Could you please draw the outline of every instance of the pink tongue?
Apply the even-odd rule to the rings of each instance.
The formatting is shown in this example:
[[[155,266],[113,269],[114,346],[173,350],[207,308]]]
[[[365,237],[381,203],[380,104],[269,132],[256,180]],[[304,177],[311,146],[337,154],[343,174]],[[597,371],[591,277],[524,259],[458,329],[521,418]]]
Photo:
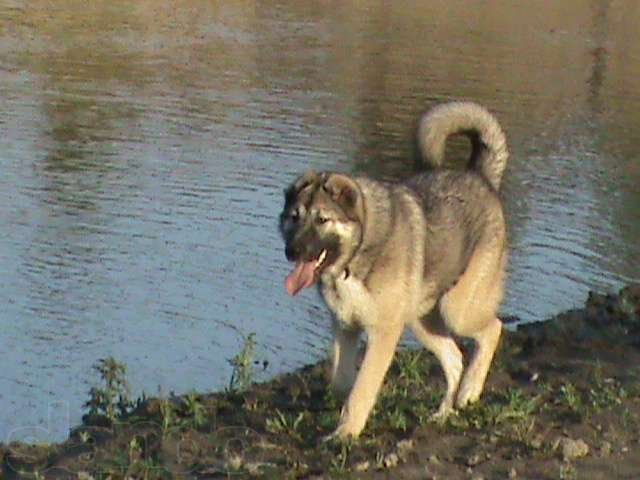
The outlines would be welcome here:
[[[312,285],[314,282],[315,261],[305,262],[300,261],[296,263],[295,269],[288,275],[285,281],[285,285],[288,292],[292,296],[296,295],[299,291]]]

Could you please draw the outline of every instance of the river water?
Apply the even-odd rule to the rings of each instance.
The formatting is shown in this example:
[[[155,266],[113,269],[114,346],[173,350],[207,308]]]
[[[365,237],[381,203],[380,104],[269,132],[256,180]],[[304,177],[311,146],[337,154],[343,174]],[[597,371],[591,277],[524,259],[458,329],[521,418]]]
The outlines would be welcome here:
[[[639,277],[640,239],[640,5],[637,1],[487,1],[480,11],[472,1],[389,2],[203,1],[4,1],[0,5],[0,440],[61,440],[79,419],[88,389],[99,381],[90,365],[109,354],[127,365],[133,395],[220,389],[228,383],[231,372],[228,360],[241,348],[243,335],[256,332],[259,379],[320,358],[327,351],[329,314],[313,290],[289,299],[282,283],[289,270],[276,227],[284,187],[300,172],[308,168],[364,173],[383,179],[400,179],[412,172],[411,142],[418,115],[434,102],[472,98],[493,110],[507,131],[512,154],[502,191],[509,219],[512,251],[507,292],[502,312],[531,322],[582,303],[589,289],[611,290]],[[453,144],[452,153],[464,154],[464,144]]]

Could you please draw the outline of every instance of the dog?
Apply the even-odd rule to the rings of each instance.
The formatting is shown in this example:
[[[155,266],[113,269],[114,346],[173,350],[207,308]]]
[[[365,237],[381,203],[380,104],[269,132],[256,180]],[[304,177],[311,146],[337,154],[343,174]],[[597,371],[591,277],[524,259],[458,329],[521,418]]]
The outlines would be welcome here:
[[[360,434],[373,407],[404,328],[408,327],[422,344],[439,359],[446,379],[446,393],[433,419],[442,420],[453,411],[479,399],[501,334],[502,324],[495,314],[502,299],[508,251],[504,213],[498,193],[502,176],[509,155],[504,132],[495,117],[482,106],[471,102],[453,102],[437,105],[420,119],[417,141],[425,169],[403,182],[393,183],[339,173],[309,171],[298,178],[285,192],[285,204],[279,219],[286,257],[296,265],[285,281],[286,290],[292,296],[317,282],[326,303],[334,315],[331,386],[346,397],[337,429],[327,437],[343,440]],[[447,138],[454,134],[464,134],[471,142],[471,153],[465,171],[442,168]],[[462,337],[473,339],[476,347],[467,368],[463,369],[463,356],[456,340]],[[357,367],[360,335],[366,332],[367,344],[359,371]]]

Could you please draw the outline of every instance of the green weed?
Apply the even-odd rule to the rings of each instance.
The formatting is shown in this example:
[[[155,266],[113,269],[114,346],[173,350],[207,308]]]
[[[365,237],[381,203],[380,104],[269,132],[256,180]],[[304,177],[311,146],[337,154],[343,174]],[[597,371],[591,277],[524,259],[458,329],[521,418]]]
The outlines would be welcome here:
[[[340,450],[333,458],[331,461],[330,470],[333,474],[339,474],[347,472],[347,464],[353,445],[353,441],[346,441],[344,442],[340,442],[339,446]]]
[[[255,378],[254,371],[256,342],[255,339],[255,333],[251,333],[244,338],[242,350],[229,361],[233,369],[228,389],[233,392],[240,392],[246,390],[253,383]]]
[[[207,414],[205,406],[202,403],[199,395],[195,393],[191,393],[182,398],[182,406],[184,417],[182,421],[183,426],[195,428],[199,428],[206,424],[207,420]]]
[[[589,389],[589,400],[593,409],[600,410],[621,405],[623,400],[629,396],[624,387],[622,387],[618,381],[613,378],[604,378],[601,365],[598,362],[595,367],[593,379],[594,387]]]
[[[568,407],[570,411],[581,416],[585,413],[584,410],[584,406],[580,392],[576,388],[572,383],[568,382],[560,387],[561,401]]]
[[[275,410],[275,416],[266,420],[266,430],[271,433],[278,434],[286,434],[301,440],[301,432],[298,430],[302,423],[306,418],[308,412],[299,412],[297,415],[293,414],[286,414],[277,409]]]
[[[159,404],[160,412],[162,423],[162,432],[164,437],[168,433],[175,424],[176,420],[176,413],[175,408],[172,402],[167,398],[162,398]]]
[[[93,369],[97,371],[104,383],[104,388],[92,387],[89,392],[89,399],[84,405],[90,415],[96,414],[103,415],[112,421],[129,412],[134,404],[129,397],[129,387],[126,378],[126,366],[118,362],[112,357],[98,360]]]
[[[518,389],[511,389],[495,397],[472,405],[463,410],[457,415],[451,415],[447,420],[447,424],[457,430],[465,430],[472,428],[477,430],[492,429],[496,434],[524,444],[528,444],[530,435],[535,425],[535,415],[539,408],[540,396],[528,396]]]
[[[395,408],[389,415],[389,423],[391,427],[397,430],[406,431],[408,426],[408,422],[407,417],[404,412],[401,408]]]
[[[421,349],[419,350],[406,350],[397,355],[395,362],[398,370],[398,379],[402,383],[417,386],[425,386],[424,380],[425,376],[424,367],[424,361],[423,357],[425,350]]]

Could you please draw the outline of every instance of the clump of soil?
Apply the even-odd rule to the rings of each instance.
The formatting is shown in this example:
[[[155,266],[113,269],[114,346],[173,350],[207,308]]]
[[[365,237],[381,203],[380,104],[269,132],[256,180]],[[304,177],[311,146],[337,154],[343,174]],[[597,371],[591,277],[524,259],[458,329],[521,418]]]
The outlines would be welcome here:
[[[375,409],[360,440],[349,443],[320,443],[321,437],[331,432],[338,420],[340,402],[326,389],[325,364],[312,365],[245,390],[159,399],[144,399],[132,412],[112,420],[99,415],[86,416],[85,423],[74,430],[66,442],[48,446],[18,444],[0,445],[0,478],[224,478],[232,477],[295,478],[492,479],[496,478],[589,479],[638,478],[640,462],[640,286],[634,284],[613,295],[590,294],[584,308],[563,313],[545,322],[523,325],[505,332],[481,401],[438,424],[429,420],[439,403],[444,387],[443,375],[434,357],[424,350],[402,351],[397,355]]]

